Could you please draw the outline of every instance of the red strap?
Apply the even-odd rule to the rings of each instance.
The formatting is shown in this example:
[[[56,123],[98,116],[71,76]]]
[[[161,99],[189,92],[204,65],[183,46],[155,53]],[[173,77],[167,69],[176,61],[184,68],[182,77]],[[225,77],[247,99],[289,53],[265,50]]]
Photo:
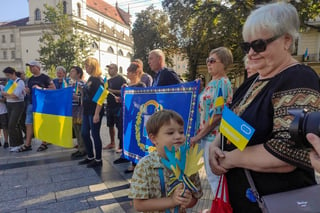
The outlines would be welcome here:
[[[220,189],[220,185],[222,187],[221,181],[222,183],[222,176],[224,175],[221,175],[219,179],[219,182],[216,193],[215,198],[218,198],[219,193]]]
[[[226,198],[226,202],[229,203],[229,197],[228,188],[227,181],[225,175],[223,175],[223,187],[225,191]]]

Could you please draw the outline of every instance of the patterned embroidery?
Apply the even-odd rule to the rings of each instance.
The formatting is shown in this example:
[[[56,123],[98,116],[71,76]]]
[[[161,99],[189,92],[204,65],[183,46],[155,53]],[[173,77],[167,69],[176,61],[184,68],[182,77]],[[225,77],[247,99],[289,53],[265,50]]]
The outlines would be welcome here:
[[[302,165],[302,166],[311,168],[309,156],[309,151],[306,149],[300,149],[305,146],[304,144],[290,140],[290,136],[288,130],[292,121],[294,117],[288,113],[288,109],[299,108],[301,109],[306,108],[312,111],[320,111],[320,96],[318,92],[307,88],[300,88],[274,93],[272,98],[272,102],[274,107],[274,122],[273,129],[274,139],[268,141],[265,147],[278,156],[287,161],[293,162],[297,165]]]

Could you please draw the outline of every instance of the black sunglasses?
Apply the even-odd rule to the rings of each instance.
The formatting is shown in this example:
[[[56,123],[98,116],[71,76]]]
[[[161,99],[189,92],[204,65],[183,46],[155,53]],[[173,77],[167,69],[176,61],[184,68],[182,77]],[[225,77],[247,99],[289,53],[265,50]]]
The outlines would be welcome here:
[[[248,54],[251,48],[257,53],[264,52],[266,49],[268,44],[274,41],[280,37],[282,36],[280,35],[278,35],[271,38],[265,40],[263,39],[259,39],[255,40],[250,43],[248,42],[244,42],[240,44],[241,47],[244,52]]]
[[[207,58],[206,61],[206,63],[208,63],[212,64],[218,61],[215,60],[217,59],[210,57],[212,58]]]

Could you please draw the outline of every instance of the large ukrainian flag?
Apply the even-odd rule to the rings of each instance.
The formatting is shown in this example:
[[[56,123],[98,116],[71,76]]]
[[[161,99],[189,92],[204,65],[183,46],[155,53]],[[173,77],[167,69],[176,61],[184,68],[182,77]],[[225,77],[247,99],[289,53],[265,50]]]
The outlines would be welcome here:
[[[34,127],[34,131],[35,137],[41,140],[60,146],[68,148],[73,148],[72,135],[72,96],[73,88],[71,87],[61,89],[57,90],[44,90],[34,89],[33,96],[33,105]]]

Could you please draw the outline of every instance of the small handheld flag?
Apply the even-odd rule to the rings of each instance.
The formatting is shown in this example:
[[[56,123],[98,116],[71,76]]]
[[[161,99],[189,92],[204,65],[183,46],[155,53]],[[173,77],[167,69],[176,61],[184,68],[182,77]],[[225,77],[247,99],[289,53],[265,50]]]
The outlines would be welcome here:
[[[104,80],[104,89],[107,90],[108,88],[108,84],[107,77],[105,77]]]
[[[67,88],[68,85],[65,79],[66,78],[63,78],[62,83],[62,88]]]
[[[214,106],[215,108],[220,107],[222,107],[223,109],[224,103],[224,98],[222,92],[222,88],[219,88],[218,94],[216,99],[215,102]],[[209,124],[211,125],[213,123],[214,119],[214,116],[213,109],[210,116],[210,119]]]
[[[96,92],[92,100],[93,101],[99,105],[102,106],[108,94],[108,92],[105,88],[104,90],[104,87],[100,86]]]
[[[303,56],[303,60],[306,61],[308,60],[308,49],[307,47]]]
[[[6,85],[4,89],[4,91],[8,93],[9,95],[13,93],[17,86],[17,83],[15,81],[11,80],[9,80]]]
[[[78,81],[76,81],[74,88],[75,95],[76,93],[77,95],[79,91],[78,86]]]
[[[220,127],[220,132],[231,142],[240,150],[243,151],[253,134],[255,130],[255,129],[243,120],[233,112],[226,106],[225,105],[223,112]]]

